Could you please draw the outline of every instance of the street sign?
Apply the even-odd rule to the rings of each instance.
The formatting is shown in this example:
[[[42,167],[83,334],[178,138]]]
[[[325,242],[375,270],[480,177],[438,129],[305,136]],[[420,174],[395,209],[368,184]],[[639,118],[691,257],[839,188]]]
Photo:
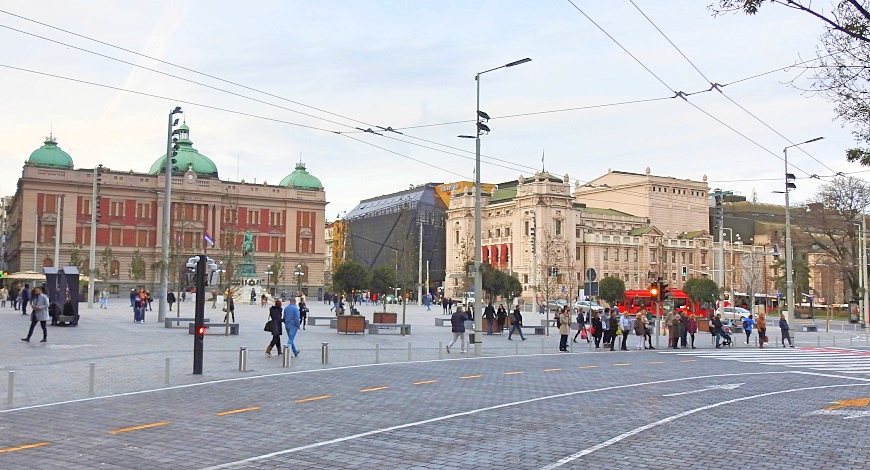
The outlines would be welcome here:
[[[599,282],[587,282],[584,287],[584,292],[586,296],[593,297],[597,297],[599,294]]]
[[[586,271],[586,282],[589,283],[593,282],[597,279],[597,275],[596,271],[592,268],[588,268]]]
[[[561,288],[561,292],[564,293],[566,292],[566,287],[563,285]]]

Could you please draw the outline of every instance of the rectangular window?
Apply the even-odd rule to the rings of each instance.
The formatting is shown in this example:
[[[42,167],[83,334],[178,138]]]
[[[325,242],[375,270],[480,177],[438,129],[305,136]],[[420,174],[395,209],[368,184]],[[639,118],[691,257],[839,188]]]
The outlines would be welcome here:
[[[118,228],[113,228],[110,232],[110,238],[112,246],[121,246],[122,240],[122,229]]]
[[[656,257],[656,250],[652,248],[651,248],[649,252],[649,260],[652,264],[653,263],[658,261]]]
[[[671,254],[671,263],[676,263],[676,251],[672,251]]]
[[[581,260],[582,258],[582,248],[578,247],[576,247],[575,252],[575,260]]]
[[[110,206],[110,215],[113,217],[124,217],[124,202],[112,202]]]
[[[270,211],[269,215],[270,219],[269,223],[273,226],[283,226],[283,216],[282,212],[278,211]]]
[[[557,236],[561,236],[562,232],[562,221],[560,220],[556,220],[555,223],[555,235]]]
[[[510,237],[510,227],[505,227],[504,232],[504,236],[506,237]]]
[[[151,203],[136,203],[136,217],[142,219],[151,219]]]
[[[693,252],[689,252],[688,255],[688,264],[693,264],[693,257],[694,253]]]
[[[701,252],[701,263],[702,265],[706,265],[707,264],[706,259],[706,252]]]
[[[635,249],[633,251],[634,262],[638,262],[638,251],[639,250]]]
[[[247,212],[247,224],[250,225],[256,226],[260,224],[260,215],[259,211],[249,209]],[[304,226],[308,227],[305,224]]]
[[[501,236],[501,229],[499,228],[498,227],[495,231],[495,236],[498,238],[502,237]]]
[[[148,243],[149,239],[149,232],[144,230],[137,230],[137,238],[136,247],[146,247],[150,244]]]
[[[460,243],[460,232],[461,231],[457,230],[455,232],[455,238],[454,243],[458,246]]]
[[[280,242],[281,238],[280,237],[272,236],[274,237],[270,237],[270,251],[274,252],[278,252],[281,251],[280,246]]]
[[[58,196],[53,194],[46,194],[44,201],[44,212],[57,212],[57,200]]]
[[[677,277],[677,274],[674,272],[672,272],[671,280],[674,281],[676,281]]]
[[[619,250],[618,248],[614,248],[614,261],[619,261]]]
[[[524,284],[528,284],[529,280],[529,278],[528,274],[523,274],[523,282]]]
[[[605,248],[602,250],[603,254],[603,260],[606,261],[608,260],[608,251],[610,251],[606,248]]]
[[[311,240],[309,239],[302,239],[301,242],[301,247],[300,252],[305,253],[310,253],[311,247]]]
[[[686,263],[686,254],[685,252],[681,252],[681,263],[684,264]]]
[[[55,225],[43,225],[43,230],[42,243],[55,243]]]
[[[225,224],[233,224],[237,223],[237,210],[229,208],[225,208],[223,211],[223,218],[222,222]]]
[[[629,261],[629,249],[627,248],[625,248],[624,253],[624,261]]]
[[[531,235],[530,234],[530,225],[529,221],[524,221],[524,234],[527,236]]]
[[[575,231],[575,237],[577,238],[581,238],[582,236],[582,229],[580,228],[576,228]]]
[[[84,215],[90,215],[91,213],[91,208],[92,202],[90,198],[83,198],[82,201],[81,210],[81,214]]]

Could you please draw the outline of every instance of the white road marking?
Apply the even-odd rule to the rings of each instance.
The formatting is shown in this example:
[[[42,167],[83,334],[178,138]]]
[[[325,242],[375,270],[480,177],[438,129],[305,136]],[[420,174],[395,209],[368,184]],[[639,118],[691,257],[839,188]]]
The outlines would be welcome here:
[[[541,467],[541,470],[552,470],[573,461],[614,444],[639,433],[693,414],[726,405],[769,396],[802,391],[845,387],[866,386],[870,386],[870,384],[841,384],[839,385],[832,385],[798,388],[764,393],[720,402],[685,411],[639,427],[626,432],[593,446],[571,455],[551,464]]]
[[[701,389],[683,392],[680,392],[662,395],[664,397],[668,397],[685,395],[699,393],[714,390],[734,390],[745,383],[738,383],[736,384],[730,384],[714,385]]]
[[[216,470],[230,468],[240,465],[272,458],[279,456],[357,439],[402,429],[410,428],[460,417],[468,416],[489,411],[547,400],[612,390],[640,387],[659,384],[674,383],[693,380],[759,375],[780,374],[790,374],[795,372],[789,371],[776,371],[772,372],[757,372],[724,374],[697,376],[621,385],[562,393],[512,402],[441,416],[419,421],[377,429],[288,449],[283,450],[204,468],[203,470]],[[861,386],[866,384],[848,384],[852,386]],[[825,387],[836,387],[833,385]],[[848,376],[843,379],[850,379]]]
[[[731,361],[742,363],[752,363],[773,366],[796,368],[835,372],[846,374],[870,374],[870,355],[865,351],[859,350],[826,348],[820,349],[794,349],[749,350],[724,351],[720,350],[710,351],[699,351],[671,353],[679,355]]]

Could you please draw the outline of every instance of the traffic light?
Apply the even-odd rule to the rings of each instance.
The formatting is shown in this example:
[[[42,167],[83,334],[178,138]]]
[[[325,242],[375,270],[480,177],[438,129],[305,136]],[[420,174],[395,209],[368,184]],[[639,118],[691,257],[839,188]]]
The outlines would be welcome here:
[[[200,337],[204,336],[207,327],[203,325],[200,325],[200,326],[196,328],[196,335]]]
[[[97,222],[99,222],[101,217],[101,197],[99,194],[96,196],[95,203],[95,218]]]
[[[559,273],[559,271],[557,267],[551,267],[551,276],[553,277],[557,277]]]
[[[659,286],[658,287],[659,301],[661,301],[665,300],[670,293],[670,291],[668,287],[668,283],[663,281],[658,281]]]
[[[657,301],[658,300],[658,296],[659,290],[658,283],[654,283],[649,286],[649,292],[652,299]]]
[[[531,243],[531,251],[534,255],[536,252],[536,229],[533,225],[529,230],[530,230]]]

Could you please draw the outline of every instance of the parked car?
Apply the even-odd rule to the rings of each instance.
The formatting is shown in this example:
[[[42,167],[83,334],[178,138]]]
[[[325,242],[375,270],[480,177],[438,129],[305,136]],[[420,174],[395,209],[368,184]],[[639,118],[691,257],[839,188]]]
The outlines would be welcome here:
[[[595,302],[593,301],[579,300],[574,303],[574,308],[581,311],[585,314],[593,313],[597,312],[599,314],[603,312],[604,308]]]
[[[547,308],[550,310],[556,310],[561,309],[569,304],[568,303],[567,301],[563,299],[554,299],[547,302]]]
[[[722,320],[741,320],[750,316],[752,314],[749,311],[740,307],[722,307]]]

